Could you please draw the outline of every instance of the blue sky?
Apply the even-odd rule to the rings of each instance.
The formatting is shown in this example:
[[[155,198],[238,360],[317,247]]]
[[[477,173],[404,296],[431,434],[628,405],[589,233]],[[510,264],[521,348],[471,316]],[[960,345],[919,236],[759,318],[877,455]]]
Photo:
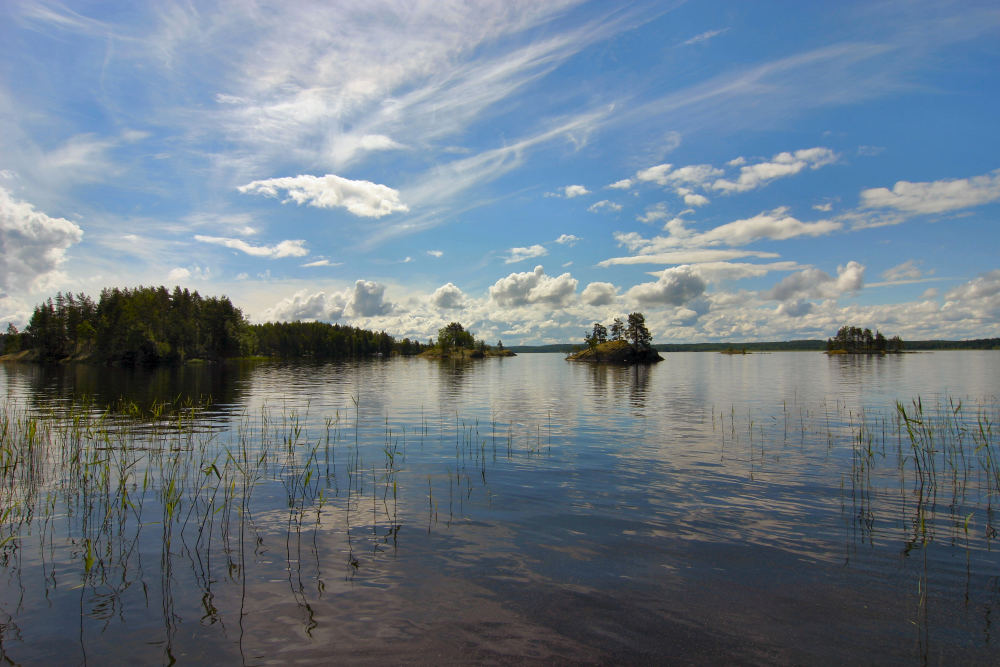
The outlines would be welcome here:
[[[455,319],[492,344],[579,342],[591,323],[642,310],[657,343],[825,338],[847,323],[912,338],[1000,337],[1000,39],[1000,8],[993,2],[326,2],[132,3],[0,2],[0,231],[4,260],[0,281],[0,322],[24,325],[34,305],[59,290],[97,295],[104,286],[177,285],[231,298],[252,321],[310,319],[346,323],[426,340]]]

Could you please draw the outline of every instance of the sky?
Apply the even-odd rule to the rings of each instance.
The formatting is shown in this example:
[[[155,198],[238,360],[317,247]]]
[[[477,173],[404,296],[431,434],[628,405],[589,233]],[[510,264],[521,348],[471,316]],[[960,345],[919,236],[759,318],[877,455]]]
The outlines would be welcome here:
[[[1000,337],[1000,7],[994,2],[783,2],[365,1],[357,2],[41,2],[0,0],[0,325],[24,326],[35,306],[58,291],[98,295],[104,287],[176,286],[231,299],[252,322],[319,319],[425,340],[454,320],[490,344],[580,343],[593,324],[641,311],[656,343],[829,338],[843,325],[865,326],[907,339]]]

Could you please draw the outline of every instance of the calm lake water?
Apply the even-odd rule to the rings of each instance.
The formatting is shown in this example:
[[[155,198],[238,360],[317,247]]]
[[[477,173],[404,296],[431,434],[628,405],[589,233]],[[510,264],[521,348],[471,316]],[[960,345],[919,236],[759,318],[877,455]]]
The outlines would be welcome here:
[[[994,506],[1000,501],[1000,353],[969,351],[878,357],[836,357],[804,352],[740,355],[673,353],[655,367],[596,367],[545,354],[455,364],[405,358],[319,365],[269,363],[148,370],[0,365],[0,386],[11,422],[47,425],[27,457],[6,453],[0,525],[0,659],[22,664],[379,662],[455,663],[994,663],[1000,644],[1000,550]]]

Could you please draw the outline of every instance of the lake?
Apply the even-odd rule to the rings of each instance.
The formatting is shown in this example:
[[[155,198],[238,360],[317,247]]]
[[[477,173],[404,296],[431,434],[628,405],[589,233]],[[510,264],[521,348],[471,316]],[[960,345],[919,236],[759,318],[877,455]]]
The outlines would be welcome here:
[[[1000,353],[963,350],[866,358],[799,352],[763,354],[671,353],[658,366],[625,368],[568,363],[558,354],[532,354],[455,364],[406,357],[323,364],[250,363],[148,370],[0,365],[0,388],[5,394],[0,512],[0,658],[18,664],[375,662],[380,663],[995,663],[1000,636],[991,626],[1000,606],[1000,548],[993,505],[1000,502]]]

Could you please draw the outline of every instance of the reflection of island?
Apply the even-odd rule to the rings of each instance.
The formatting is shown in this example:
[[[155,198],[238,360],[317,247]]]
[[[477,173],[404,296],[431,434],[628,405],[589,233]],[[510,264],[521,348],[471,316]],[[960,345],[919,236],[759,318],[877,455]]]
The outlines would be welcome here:
[[[591,334],[585,337],[588,348],[572,354],[566,360],[596,363],[631,364],[643,364],[654,363],[664,360],[652,346],[651,336],[642,313],[635,312],[629,315],[627,325],[619,318],[615,318],[610,328],[610,340],[608,329],[601,323],[595,323]]]

